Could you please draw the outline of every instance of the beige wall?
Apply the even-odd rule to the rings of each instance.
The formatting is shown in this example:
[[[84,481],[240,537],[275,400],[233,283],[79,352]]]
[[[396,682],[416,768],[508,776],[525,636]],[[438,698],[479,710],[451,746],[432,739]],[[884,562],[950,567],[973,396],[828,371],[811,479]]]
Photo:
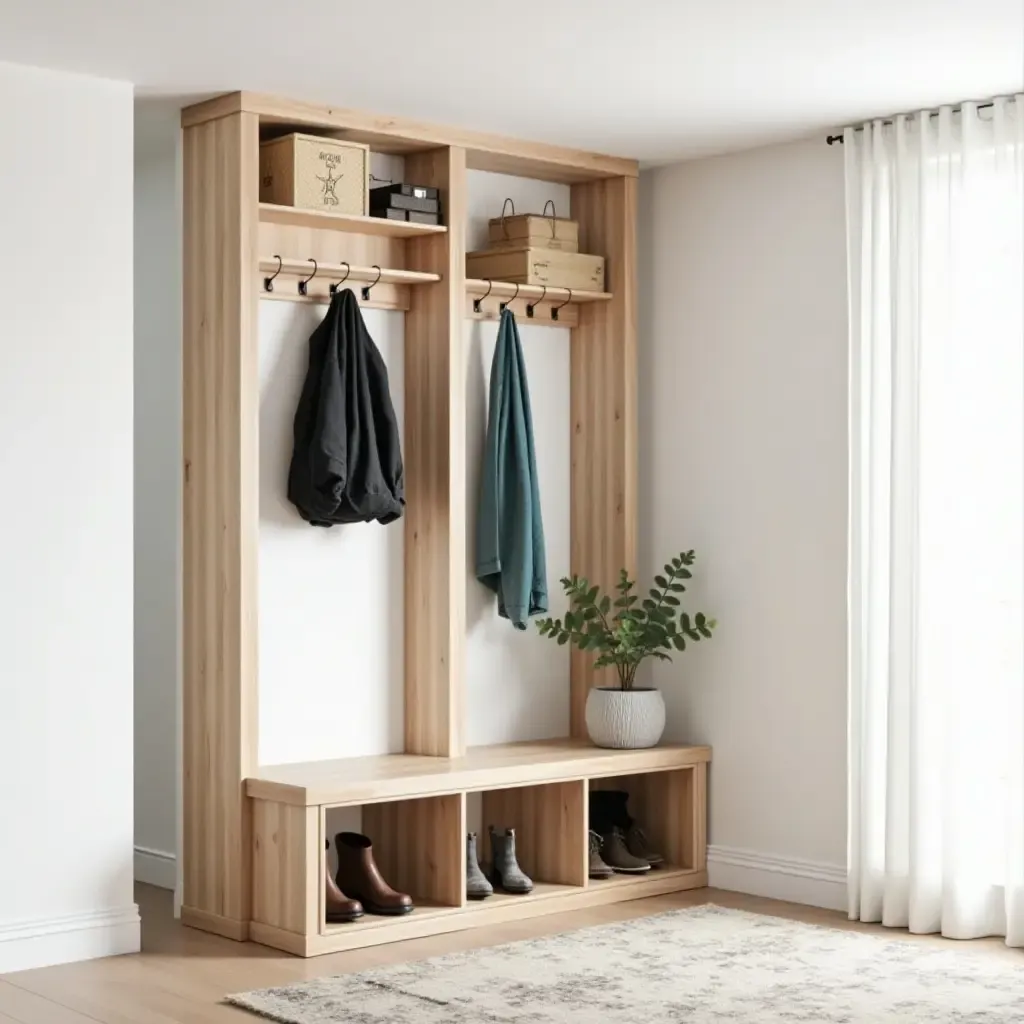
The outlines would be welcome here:
[[[720,619],[719,633],[711,643],[654,670],[669,706],[669,736],[714,744],[710,799],[711,880],[736,888],[842,907],[846,849],[846,718],[847,322],[842,152],[814,139],[662,168],[641,176],[640,271],[641,560],[648,574],[681,548],[696,548],[699,562],[691,603]]]

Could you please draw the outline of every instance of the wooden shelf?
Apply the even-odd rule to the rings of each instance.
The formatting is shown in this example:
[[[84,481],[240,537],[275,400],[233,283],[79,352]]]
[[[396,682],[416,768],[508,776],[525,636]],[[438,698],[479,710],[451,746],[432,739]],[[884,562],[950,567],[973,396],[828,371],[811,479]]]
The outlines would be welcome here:
[[[428,225],[359,215],[337,214],[266,203],[259,203],[259,222],[305,228],[330,230],[393,238],[408,238],[447,233],[444,225]]]
[[[370,915],[350,924],[330,925],[318,934],[304,936],[255,923],[252,927],[252,939],[300,956],[313,956],[546,915],[566,912],[707,886],[707,870],[670,869],[650,872],[636,876],[619,875],[606,882],[591,881],[585,887],[539,883],[532,894],[524,896],[496,893],[483,901],[469,901],[463,907],[423,905],[404,917],[374,917]]]
[[[533,891],[527,894],[512,894],[496,890],[493,895],[483,900],[466,902],[466,912],[477,912],[491,911],[506,906],[510,906],[584,893],[584,887],[570,885],[539,882],[535,882]]]
[[[342,806],[405,798],[544,783],[676,769],[710,761],[711,747],[670,745],[641,750],[610,750],[595,747],[584,740],[560,739],[470,748],[464,757],[450,758],[400,754],[311,762],[264,767],[245,781],[248,796],[300,806]]]
[[[349,269],[347,282],[416,285],[438,282],[442,279],[439,274],[405,270],[382,268],[378,282],[378,268],[353,265]],[[308,277],[313,267],[308,260],[286,258],[281,261],[280,277]],[[335,281],[345,276],[346,268],[344,264],[318,262],[316,280],[320,282],[327,280]],[[278,268],[278,261],[275,256],[259,258],[259,270],[270,277]]]
[[[611,301],[614,297],[612,293],[580,290],[573,289],[570,296],[570,289],[523,284],[518,286],[518,295],[516,291],[517,287],[515,283],[495,281],[491,282],[481,279],[466,279],[466,293],[472,298],[483,297],[491,289],[488,298],[511,299],[515,296],[520,299],[547,300],[554,300],[556,304],[564,302],[569,299],[571,304]]]
[[[360,932],[393,926],[397,923],[435,918],[460,912],[463,908],[445,905],[432,901],[414,897],[414,910],[409,914],[398,917],[391,917],[383,915],[366,914],[361,918],[353,922],[326,925],[323,934],[328,936],[349,935]]]
[[[589,879],[589,889],[594,890],[622,888],[629,888],[643,882],[670,885],[679,879],[683,879],[694,874],[693,870],[670,864],[663,864],[662,866],[641,874],[629,874],[617,873],[607,879]]]

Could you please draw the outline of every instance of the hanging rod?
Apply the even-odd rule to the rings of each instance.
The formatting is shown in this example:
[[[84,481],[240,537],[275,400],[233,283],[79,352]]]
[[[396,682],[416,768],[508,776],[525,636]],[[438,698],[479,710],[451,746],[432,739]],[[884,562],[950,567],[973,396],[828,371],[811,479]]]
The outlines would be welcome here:
[[[392,284],[423,284],[441,281],[441,275],[424,272],[364,266],[322,262],[317,265],[316,277],[339,279],[348,269],[348,277],[353,281]],[[297,276],[308,278],[311,260],[286,259],[280,260],[276,257],[260,257],[258,268],[262,271],[277,271],[284,275]]]
[[[904,116],[911,120],[920,117],[920,112],[912,112],[904,115],[894,115],[881,120],[883,125],[894,125],[896,116]],[[836,143],[843,144],[844,140],[843,134],[826,135],[826,143],[830,146]],[[994,106],[993,100],[976,104],[976,110],[990,109]],[[857,132],[862,132],[868,124],[875,124],[874,120],[856,126],[852,129]],[[960,113],[963,108],[963,103],[950,107],[952,113]],[[939,110],[927,111],[928,118],[939,117]]]

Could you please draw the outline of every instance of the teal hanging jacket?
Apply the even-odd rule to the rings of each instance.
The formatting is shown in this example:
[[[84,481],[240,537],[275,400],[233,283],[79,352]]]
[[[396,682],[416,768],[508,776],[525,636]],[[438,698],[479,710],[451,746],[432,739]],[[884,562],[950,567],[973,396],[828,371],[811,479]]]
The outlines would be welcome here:
[[[509,619],[517,629],[524,630],[528,616],[548,611],[545,550],[529,393],[522,349],[515,318],[507,306],[501,315],[490,379],[489,414],[481,483],[476,546],[476,575],[479,581],[497,594],[499,615]]]

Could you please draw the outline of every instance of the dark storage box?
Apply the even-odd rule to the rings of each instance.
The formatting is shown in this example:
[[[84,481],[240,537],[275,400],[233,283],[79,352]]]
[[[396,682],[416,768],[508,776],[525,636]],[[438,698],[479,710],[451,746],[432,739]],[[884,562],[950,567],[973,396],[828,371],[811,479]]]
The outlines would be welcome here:
[[[436,213],[424,213],[402,209],[388,208],[382,208],[371,209],[370,215],[378,218],[434,225],[440,224],[440,216]]]
[[[387,194],[393,194],[422,199],[439,199],[438,189],[434,187],[400,183],[392,183],[392,184],[373,188],[370,192],[382,195]]]
[[[435,198],[420,198],[392,192],[388,190],[372,189],[370,199],[370,205],[371,211],[381,209],[394,209],[413,210],[418,212],[438,214],[439,210],[439,200]]]

